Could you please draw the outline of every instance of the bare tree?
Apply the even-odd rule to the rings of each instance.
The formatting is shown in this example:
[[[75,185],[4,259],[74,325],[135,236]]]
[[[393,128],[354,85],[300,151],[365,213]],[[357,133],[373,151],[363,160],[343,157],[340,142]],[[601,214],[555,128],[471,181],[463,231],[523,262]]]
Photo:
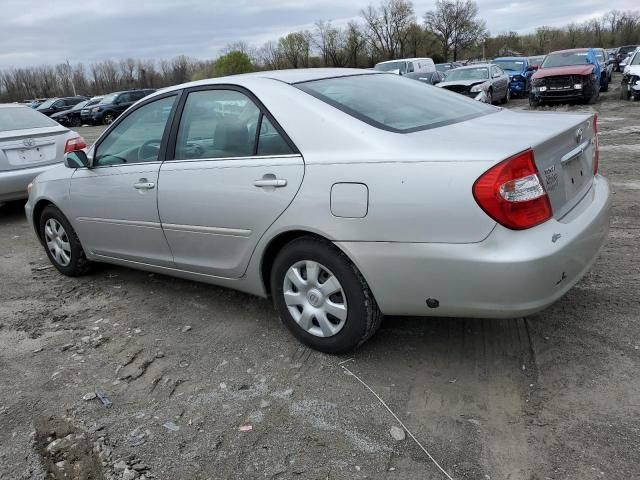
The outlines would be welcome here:
[[[412,3],[406,0],[386,0],[381,3],[378,9],[371,5],[360,12],[365,24],[365,33],[368,43],[376,54],[383,59],[388,60],[404,56],[407,45],[411,25],[415,22],[415,18]]]
[[[460,51],[483,40],[486,35],[486,25],[484,21],[477,18],[478,12],[477,4],[472,0],[436,0],[436,8],[426,13],[424,17],[426,28],[436,36],[440,42],[444,58],[449,59],[449,53],[453,53],[453,61],[457,60]]]

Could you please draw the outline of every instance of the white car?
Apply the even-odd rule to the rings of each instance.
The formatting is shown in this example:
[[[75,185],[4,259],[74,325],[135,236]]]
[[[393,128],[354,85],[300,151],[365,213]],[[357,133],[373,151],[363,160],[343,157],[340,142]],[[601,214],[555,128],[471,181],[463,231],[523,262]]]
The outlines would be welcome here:
[[[426,57],[422,58],[409,58],[380,62],[374,66],[374,70],[402,75],[409,73],[420,72],[436,72],[436,67],[434,62],[431,58]]]
[[[621,90],[621,98],[624,99],[640,100],[640,47],[625,61]]]
[[[0,104],[0,202],[24,199],[28,197],[27,186],[36,176],[50,168],[64,161],[64,154],[76,150],[87,147],[84,139],[76,133],[62,126],[53,120],[29,107],[18,104]]]

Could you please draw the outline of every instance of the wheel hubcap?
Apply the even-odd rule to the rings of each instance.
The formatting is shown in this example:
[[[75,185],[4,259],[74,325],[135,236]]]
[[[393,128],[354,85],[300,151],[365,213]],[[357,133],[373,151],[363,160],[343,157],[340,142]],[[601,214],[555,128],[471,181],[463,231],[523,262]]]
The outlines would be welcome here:
[[[45,240],[49,251],[57,263],[62,266],[69,266],[71,259],[71,248],[68,236],[62,225],[55,218],[49,218],[45,224]]]
[[[295,263],[288,270],[284,278],[283,291],[284,299],[290,313],[298,325],[307,332],[318,337],[330,337],[337,334],[344,327],[347,317],[347,306],[346,297],[340,283],[333,273],[318,262],[306,260]]]

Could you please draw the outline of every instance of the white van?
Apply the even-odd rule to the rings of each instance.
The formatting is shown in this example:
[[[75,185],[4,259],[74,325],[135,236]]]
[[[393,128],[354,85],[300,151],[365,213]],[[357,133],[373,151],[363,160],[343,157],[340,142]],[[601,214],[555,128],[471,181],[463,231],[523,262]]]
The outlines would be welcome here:
[[[407,73],[418,72],[436,72],[435,62],[431,58],[425,57],[423,58],[407,58],[381,62],[376,64],[374,68],[375,70],[388,72],[403,75]]]

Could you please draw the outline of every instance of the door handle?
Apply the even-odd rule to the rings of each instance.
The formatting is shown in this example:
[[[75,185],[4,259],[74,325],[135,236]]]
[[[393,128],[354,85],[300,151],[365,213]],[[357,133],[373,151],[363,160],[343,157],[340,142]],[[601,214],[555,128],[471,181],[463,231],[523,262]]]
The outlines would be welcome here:
[[[146,178],[141,178],[138,182],[133,185],[135,189],[140,190],[149,190],[155,188],[155,183],[149,182],[148,182]]]
[[[254,186],[259,187],[270,187],[279,188],[284,187],[288,184],[286,179],[280,179],[276,178],[274,174],[265,174],[262,179],[256,180],[254,182]]]

